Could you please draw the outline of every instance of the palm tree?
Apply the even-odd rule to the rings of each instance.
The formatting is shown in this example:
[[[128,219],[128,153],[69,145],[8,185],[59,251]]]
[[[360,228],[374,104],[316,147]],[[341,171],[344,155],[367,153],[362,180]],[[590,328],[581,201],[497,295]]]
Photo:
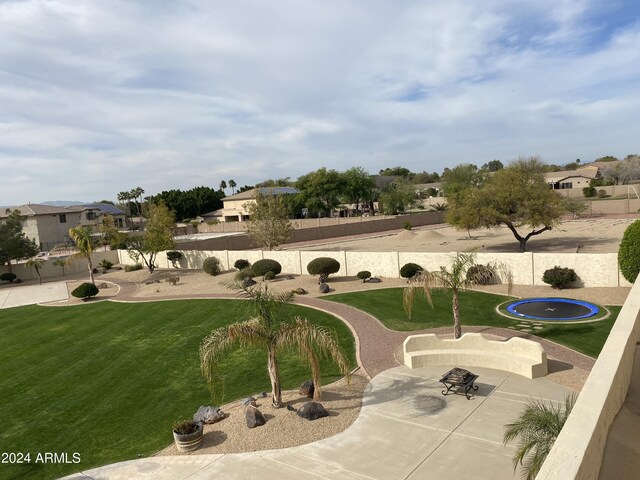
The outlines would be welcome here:
[[[232,187],[232,194],[235,194],[235,188],[237,184],[236,183],[233,179],[230,179],[228,184],[231,189]]]
[[[86,258],[88,262],[89,276],[91,284],[95,284],[93,273],[93,269],[91,256],[94,250],[94,246],[93,239],[91,235],[91,229],[83,226],[77,226],[69,229],[69,235],[72,239],[78,252],[68,257],[67,262],[71,262],[78,258]]]
[[[222,180],[220,183],[220,191],[221,189],[224,193],[224,191],[227,187],[227,184],[225,180]]]
[[[65,275],[65,271],[64,268],[66,264],[66,261],[63,259],[57,259],[52,262],[52,264],[55,266],[61,267],[62,269],[62,273],[63,277]]]
[[[129,215],[127,216],[132,217],[131,213],[130,202],[132,198],[131,193],[131,192],[126,191],[122,191],[117,194],[117,199],[118,201],[126,206],[126,211],[127,211]]]
[[[459,252],[452,256],[452,263],[449,269],[441,265],[439,271],[434,272],[422,271],[410,280],[410,284],[403,291],[403,305],[408,317],[411,317],[416,291],[421,291],[429,304],[433,309],[432,290],[450,290],[452,294],[452,307],[455,339],[460,338],[462,334],[461,330],[459,300],[459,291],[468,289],[476,284],[487,284],[488,275],[492,276],[496,266],[489,269],[475,269],[470,272],[471,267],[475,266],[476,254],[471,252]],[[511,290],[512,277],[510,272],[506,272],[509,294]]]
[[[282,407],[280,373],[277,356],[279,352],[286,349],[297,348],[299,355],[310,363],[315,390],[313,399],[320,399],[321,394],[320,373],[318,353],[327,355],[333,359],[344,376],[348,374],[349,365],[333,333],[326,328],[314,325],[306,319],[290,315],[288,307],[293,298],[293,293],[289,291],[276,294],[271,293],[258,287],[242,288],[240,293],[243,297],[249,299],[255,314],[248,320],[234,323],[214,330],[204,339],[200,347],[201,368],[206,380],[212,383],[215,377],[217,361],[236,344],[245,347],[259,347],[267,350],[267,365],[272,387],[272,405],[277,408]]]
[[[506,425],[503,439],[504,445],[518,437],[520,438],[518,447],[513,457],[514,472],[519,464],[523,467],[522,478],[526,480],[534,480],[570,414],[577,398],[576,393],[566,395],[564,408],[538,400],[529,400],[524,410],[514,423]]]
[[[140,225],[140,229],[143,230],[143,219],[142,221],[143,215],[142,208],[143,200],[142,196],[146,191],[140,187],[135,187],[137,188],[132,189],[130,193],[131,199],[135,200],[136,208],[137,208]],[[139,197],[139,202],[138,200]]]
[[[33,257],[26,262],[26,266],[30,269],[35,269],[37,275],[39,279],[39,284],[43,283],[42,282],[41,273],[40,275],[40,270],[44,265],[45,261],[41,258],[35,257]]]

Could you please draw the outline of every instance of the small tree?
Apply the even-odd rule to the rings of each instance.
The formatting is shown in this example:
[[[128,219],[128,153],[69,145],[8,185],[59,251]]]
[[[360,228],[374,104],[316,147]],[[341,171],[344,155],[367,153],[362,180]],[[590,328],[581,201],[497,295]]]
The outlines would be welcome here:
[[[256,246],[270,250],[279,245],[286,242],[290,237],[293,230],[293,227],[287,216],[287,208],[281,195],[274,195],[264,194],[257,190],[253,201],[244,205],[249,215],[249,220],[247,223],[247,234]]]
[[[460,252],[451,257],[452,262],[449,268],[441,266],[439,271],[434,272],[422,271],[412,278],[409,286],[405,287],[403,294],[403,304],[408,317],[411,318],[416,292],[422,292],[430,306],[433,307],[432,290],[452,291],[452,308],[455,339],[460,338],[462,334],[461,329],[459,299],[459,292],[468,288],[477,283],[481,283],[481,279],[469,274],[469,270],[475,265],[476,254]],[[511,275],[507,275],[510,292],[511,286]],[[483,275],[481,270],[477,275]]]
[[[379,197],[379,202],[381,203],[383,213],[387,215],[396,215],[409,209],[414,203],[416,199],[415,188],[409,181],[402,179],[397,179],[386,187]]]
[[[95,296],[99,293],[99,289],[92,283],[83,283],[71,292],[72,296],[86,300],[91,297]]]
[[[582,200],[577,198],[571,197],[565,197],[563,200],[564,207],[567,212],[571,214],[573,219],[577,219],[580,215],[586,211],[587,207],[586,203]]]
[[[130,257],[137,262],[141,258],[151,274],[156,268],[155,261],[156,257],[159,252],[169,250],[174,248],[173,234],[175,222],[173,214],[163,202],[156,204],[151,204],[148,210],[149,217],[147,222],[146,231],[140,234],[134,234],[129,237],[127,241],[127,249]]]
[[[41,284],[42,280],[40,271],[42,267],[43,267],[45,262],[42,258],[34,257],[33,257],[26,262],[26,266],[30,269],[36,270],[35,271],[39,279],[39,284]]]
[[[216,257],[209,257],[204,260],[203,265],[203,271],[209,275],[214,276],[218,276],[221,272],[221,264],[220,260]]]
[[[337,273],[340,269],[340,263],[336,260],[332,258],[328,257],[319,257],[312,260],[307,266],[308,273],[311,275],[319,275],[319,283],[325,283],[328,279],[329,274]]]
[[[79,258],[83,258],[87,260],[89,273],[90,283],[95,284],[93,273],[92,256],[94,249],[94,241],[89,227],[77,226],[69,229],[69,236],[73,239],[77,252],[67,258],[67,262],[71,262]]]
[[[633,283],[635,282],[640,271],[640,220],[636,220],[627,227],[623,235],[618,252],[618,261],[620,270],[626,280]]]
[[[276,295],[256,287],[241,289],[243,296],[249,300],[254,313],[253,317],[248,320],[231,324],[212,331],[203,341],[200,348],[200,355],[202,372],[209,382],[213,382],[219,359],[235,345],[243,347],[258,347],[267,350],[267,365],[272,387],[272,403],[274,407],[282,407],[280,370],[277,357],[280,351],[293,349],[298,351],[300,356],[309,362],[315,389],[314,399],[320,399],[320,390],[321,380],[318,354],[324,354],[332,358],[343,375],[348,375],[349,365],[339,346],[335,334],[327,329],[313,324],[306,319],[291,315],[287,305],[293,300],[293,292],[283,292]]]
[[[12,270],[12,261],[35,256],[39,250],[35,240],[28,238],[23,231],[23,223],[26,217],[23,217],[17,209],[11,210],[7,208],[6,213],[7,215],[3,222],[0,222],[0,264],[6,264],[10,273]]]
[[[99,230],[102,235],[104,243],[109,245],[111,250],[123,249],[126,248],[126,233],[120,232],[115,223],[113,216],[107,215],[103,220],[102,224],[99,226]]]
[[[522,478],[526,480],[534,480],[553,446],[557,437],[564,426],[576,402],[577,397],[574,393],[565,397],[565,404],[563,408],[552,403],[546,403],[540,400],[529,400],[524,410],[515,422],[505,426],[505,431],[503,439],[504,445],[519,437],[518,447],[513,457],[514,472],[518,465],[523,466]]]
[[[167,255],[168,262],[169,260],[174,268],[178,268],[177,262],[182,259],[182,253],[178,251],[169,251],[165,254]]]
[[[62,271],[62,276],[66,275],[65,274],[65,269],[66,261],[63,259],[57,259],[52,262],[52,265],[59,267],[61,267]]]

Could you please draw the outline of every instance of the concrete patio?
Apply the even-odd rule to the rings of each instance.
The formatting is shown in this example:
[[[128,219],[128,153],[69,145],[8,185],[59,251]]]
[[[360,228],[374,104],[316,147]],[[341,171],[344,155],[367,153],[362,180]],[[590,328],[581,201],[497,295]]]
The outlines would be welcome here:
[[[0,309],[3,309],[40,303],[51,302],[69,299],[67,286],[66,282],[50,282],[39,285],[17,285],[14,287],[5,287],[0,289]]]
[[[114,464],[78,473],[64,478],[77,480],[154,479],[243,479],[259,478],[298,479],[302,476],[314,478],[339,479],[410,479],[439,478],[516,479],[520,478],[520,472],[513,470],[511,459],[515,447],[501,445],[504,425],[513,421],[531,397],[562,403],[569,389],[541,378],[531,380],[509,372],[480,368],[469,368],[480,376],[477,382],[479,389],[469,401],[462,395],[441,395],[442,386],[438,380],[447,367],[426,367],[412,370],[406,367],[397,367],[383,372],[376,376],[366,389],[361,414],[352,426],[340,434],[311,444],[279,450],[220,455],[188,455],[169,457],[153,457]]]

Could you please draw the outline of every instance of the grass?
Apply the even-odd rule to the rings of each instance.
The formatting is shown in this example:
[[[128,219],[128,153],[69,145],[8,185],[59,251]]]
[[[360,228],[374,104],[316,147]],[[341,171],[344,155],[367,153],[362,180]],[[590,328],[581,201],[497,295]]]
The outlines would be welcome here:
[[[212,329],[249,317],[245,303],[238,300],[192,300],[127,304],[104,302],[72,307],[48,307],[32,306],[0,310],[0,398],[0,443],[4,452],[29,452],[33,463],[37,454],[48,452],[67,453],[70,461],[74,452],[80,453],[81,464],[61,464],[1,465],[0,479],[54,478],[100,465],[150,455],[172,443],[171,428],[174,421],[191,417],[200,405],[219,404],[270,389],[266,366],[266,354],[258,350],[239,350],[229,354],[221,366],[220,387],[212,395],[199,370],[199,343]],[[295,313],[335,330],[352,365],[356,365],[354,341],[349,329],[341,322],[328,314],[292,305]],[[311,376],[306,364],[290,352],[279,357],[284,389],[294,388]],[[323,383],[340,377],[336,365],[322,361]]]
[[[346,304],[362,310],[379,319],[384,325],[393,330],[404,331],[411,331],[441,327],[451,327],[453,333],[453,320],[451,306],[451,293],[443,291],[433,291],[433,309],[428,305],[424,297],[419,296],[414,304],[412,319],[408,318],[403,308],[402,296],[403,288],[384,289],[324,296],[323,299]],[[545,324],[541,330],[536,330],[533,334],[566,346],[593,357],[597,357],[605,342],[619,312],[621,307],[610,306],[611,316],[604,320],[591,323]],[[523,321],[500,316],[495,310],[498,305],[512,298],[509,297],[474,291],[462,291],[460,295],[460,312],[463,334],[465,326],[490,326],[506,328],[515,327]]]

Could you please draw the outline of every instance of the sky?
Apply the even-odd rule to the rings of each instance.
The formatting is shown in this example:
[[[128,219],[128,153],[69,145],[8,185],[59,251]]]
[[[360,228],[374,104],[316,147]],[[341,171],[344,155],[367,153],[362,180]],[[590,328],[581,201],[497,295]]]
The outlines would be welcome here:
[[[386,167],[402,165],[416,172],[437,171],[463,163],[483,164],[495,158],[505,163],[521,156],[537,155],[549,163],[587,162],[607,154],[621,157],[640,151],[640,1],[573,0],[395,1],[390,0],[152,1],[0,0],[0,205],[14,205],[54,200],[116,200],[118,192],[141,186],[148,195],[175,188],[184,190],[202,185],[218,189],[222,180],[251,185],[269,178],[297,177],[323,166],[341,171],[358,165],[373,174]]]

